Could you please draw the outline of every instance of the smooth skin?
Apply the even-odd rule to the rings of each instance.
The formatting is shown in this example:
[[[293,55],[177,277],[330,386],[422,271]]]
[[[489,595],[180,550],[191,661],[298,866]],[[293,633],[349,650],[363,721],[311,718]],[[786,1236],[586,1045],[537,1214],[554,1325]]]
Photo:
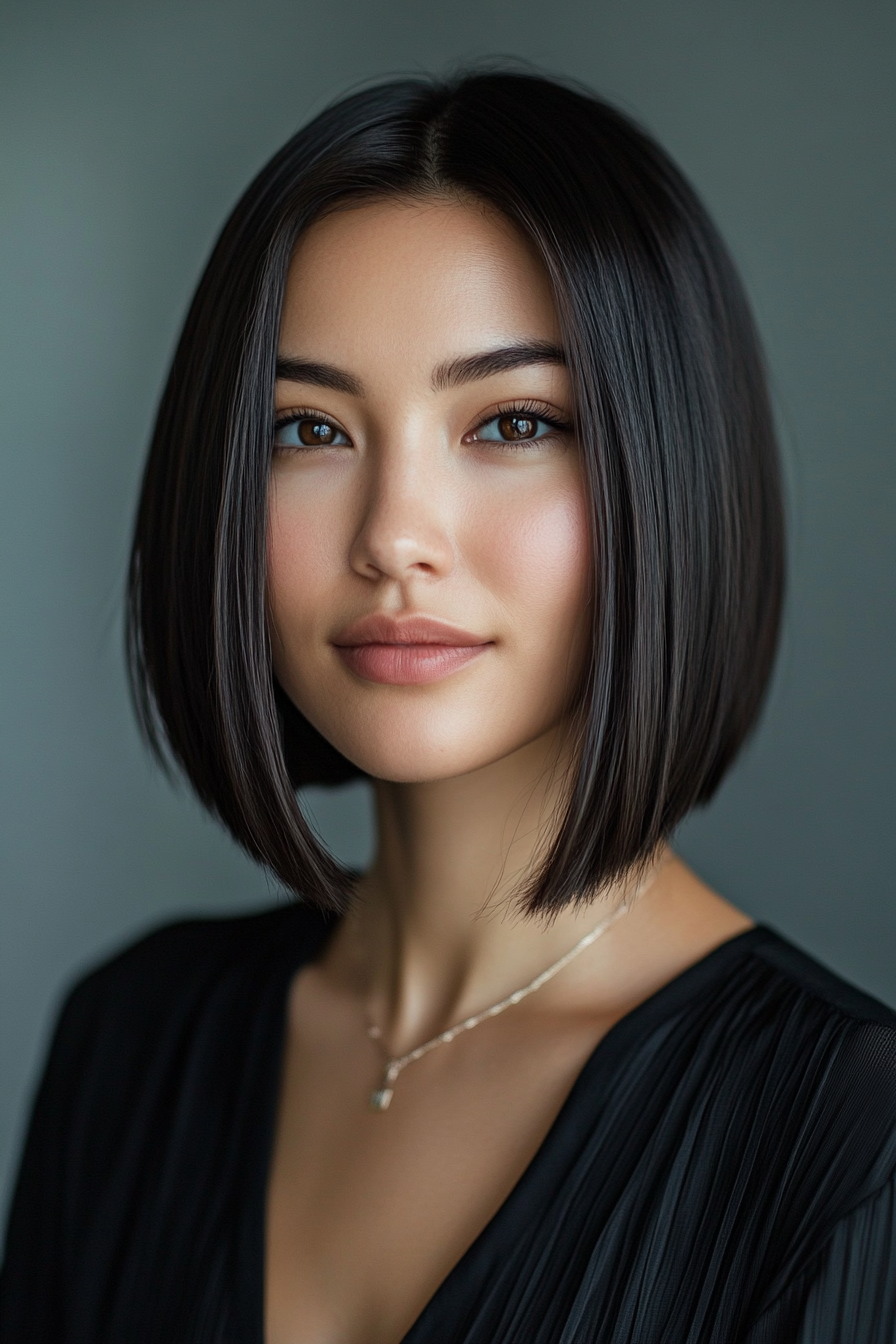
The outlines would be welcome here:
[[[607,933],[532,997],[427,1055],[400,1075],[389,1111],[374,1114],[366,1103],[382,1072],[383,1050],[367,1033],[368,1021],[379,1027],[389,1054],[403,1053],[532,980],[627,896],[623,886],[550,922],[521,915],[515,895],[542,857],[564,799],[570,703],[586,653],[589,553],[585,494],[572,422],[570,389],[548,277],[531,248],[500,215],[471,200],[433,198],[367,204],[326,217],[303,235],[291,264],[283,312],[269,522],[268,599],[276,674],[298,707],[334,745],[375,779],[379,843],[372,868],[359,882],[357,906],[338,928],[319,963],[299,971],[290,989],[283,1080],[267,1197],[266,1344],[398,1344],[445,1277],[498,1209],[534,1156],[586,1060],[611,1025],[709,951],[752,925],[666,850],[658,857],[651,886]],[[425,685],[384,683],[359,674],[338,647],[346,629],[369,615],[433,617],[478,637],[478,656]],[[512,348],[517,367],[477,358]]]

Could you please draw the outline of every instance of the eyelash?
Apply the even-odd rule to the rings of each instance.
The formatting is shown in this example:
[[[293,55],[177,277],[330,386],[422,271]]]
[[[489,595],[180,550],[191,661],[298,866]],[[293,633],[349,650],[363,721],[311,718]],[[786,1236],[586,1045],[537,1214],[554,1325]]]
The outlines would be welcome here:
[[[479,439],[473,441],[488,444],[490,448],[514,451],[524,450],[531,445],[549,442],[554,436],[571,432],[572,425],[562,419],[553,411],[543,403],[531,399],[500,404],[478,423],[468,434],[476,435],[487,425],[506,416],[527,416],[548,425],[554,433],[543,434],[531,439],[509,440],[504,441]]]
[[[476,435],[490,423],[507,416],[528,416],[547,425],[557,434],[569,433],[572,428],[571,424],[563,420],[542,403],[530,399],[500,404],[481,420],[464,436],[465,440]],[[274,437],[287,426],[305,420],[310,420],[329,426],[338,432],[350,437],[338,424],[323,413],[306,408],[297,408],[276,419],[274,423]],[[553,435],[543,434],[534,438],[517,440],[486,440],[473,438],[472,442],[487,443],[492,448],[499,448],[503,450],[518,451],[534,444],[547,442]]]
[[[339,433],[345,434],[346,439],[350,437],[337,423],[324,413],[307,408],[296,408],[276,418],[273,425],[274,445],[276,450],[276,438],[279,432],[290,425],[306,420],[311,421],[329,426]]]

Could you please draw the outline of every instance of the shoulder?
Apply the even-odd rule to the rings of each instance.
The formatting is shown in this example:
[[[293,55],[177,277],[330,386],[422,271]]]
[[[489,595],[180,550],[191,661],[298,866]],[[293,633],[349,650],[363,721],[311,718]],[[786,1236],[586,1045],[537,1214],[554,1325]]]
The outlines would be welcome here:
[[[890,1180],[896,1170],[896,1013],[844,980],[771,930],[759,926],[723,944],[674,983],[667,1001],[644,1005],[655,1020],[656,1031],[647,1037],[677,1093],[686,1099],[701,1135],[707,1125],[720,1144],[713,1158],[714,1181],[723,1185],[723,1167],[735,1183],[746,1169],[761,1179],[770,1206],[804,1214],[814,1227],[829,1226]]]
[[[753,1038],[763,1040],[747,1071],[754,1069],[757,1085],[779,1131],[790,1132],[793,1155],[800,1155],[817,1189],[835,1184],[849,1207],[891,1180],[896,1172],[896,1012],[847,981],[769,929],[760,928],[747,935],[751,945],[742,974],[752,996]]]
[[[794,1051],[794,1067],[810,1067],[821,1092],[849,1091],[860,1100],[865,1122],[870,1124],[875,1116],[883,1127],[896,1131],[896,1011],[844,979],[772,930],[759,928],[753,951],[757,963],[768,971],[772,1001],[776,1003],[778,1015],[778,1049]]]
[[[682,1208],[682,1180],[688,1185],[695,1215],[693,1261],[710,1245],[724,1255],[733,1246],[762,1286],[759,1298],[771,1302],[812,1271],[838,1227],[893,1186],[896,1169],[896,1014],[766,928],[760,926],[722,944],[645,1007],[651,1030],[639,1033],[645,1044],[641,1059],[633,1052],[623,1082],[633,1088],[643,1075],[638,1114],[655,1116],[654,1138],[668,1174],[670,1208]]]
[[[152,930],[91,970],[74,984],[63,1002],[49,1061],[58,1068],[100,1055],[116,1059],[122,1072],[168,1033],[188,1030],[205,1015],[239,1015],[241,1004],[256,1001],[266,986],[280,986],[283,977],[314,956],[325,939],[329,925],[311,906],[292,904],[238,917],[184,919]]]
[[[755,998],[756,1021],[762,1022],[773,1054],[796,1073],[810,1076],[820,1093],[859,1086],[867,1117],[872,1104],[877,1103],[883,1120],[896,1128],[896,1011],[855,986],[770,929],[761,926],[744,936],[746,954],[740,978]]]
[[[87,1007],[108,999],[147,994],[164,998],[189,984],[217,977],[234,969],[248,967],[260,961],[269,966],[288,960],[298,965],[309,956],[313,956],[326,934],[328,922],[309,905],[289,904],[241,916],[193,918],[169,923],[149,931],[96,966],[77,981],[68,995],[67,1004]]]
[[[768,1189],[773,1192],[775,1263],[769,1289],[769,1317],[787,1306],[789,1292],[802,1300],[808,1283],[813,1283],[806,1316],[806,1337],[828,1340],[830,1323],[842,1326],[845,1301],[854,1327],[849,1339],[891,1340],[886,1329],[880,1331],[884,1293],[891,1330],[896,1319],[896,1297],[883,1291],[892,1281],[892,1252],[896,1221],[896,1013],[772,931],[761,927],[747,936],[751,944],[740,973],[753,994],[765,1044],[745,1074],[755,1074],[760,1105],[756,1108],[766,1128],[762,1166],[773,1174]]]
[[[61,1011],[34,1104],[10,1215],[0,1328],[19,1311],[29,1320],[54,1316],[53,1289],[74,1275],[88,1297],[113,1291],[110,1276],[118,1271],[120,1249],[164,1226],[172,1239],[191,1224],[182,1202],[194,1196],[198,1206],[219,1214],[225,1175],[264,1151],[257,1141],[277,1088],[277,1060],[286,986],[295,969],[315,955],[327,934],[327,922],[308,906],[292,905],[242,917],[186,920],[151,931],[85,975],[69,993]],[[28,1338],[61,1338],[55,1324],[28,1332]],[[182,1243],[185,1259],[193,1248]]]
[[[59,1014],[34,1107],[28,1145],[33,1154],[66,1151],[79,1171],[99,1171],[130,1134],[140,1116],[152,1116],[156,1131],[169,1125],[173,1109],[188,1104],[198,1114],[211,1103],[233,1106],[245,1068],[276,1050],[288,980],[297,968],[314,956],[326,937],[327,921],[308,906],[292,905],[241,917],[181,920],[148,933],[84,976],[70,991]]]
[[[876,1023],[885,1029],[885,1033],[896,1033],[896,1011],[841,977],[768,927],[760,926],[749,935],[753,938],[752,954],[773,969],[807,1000],[826,1007],[845,1021],[857,1023]]]

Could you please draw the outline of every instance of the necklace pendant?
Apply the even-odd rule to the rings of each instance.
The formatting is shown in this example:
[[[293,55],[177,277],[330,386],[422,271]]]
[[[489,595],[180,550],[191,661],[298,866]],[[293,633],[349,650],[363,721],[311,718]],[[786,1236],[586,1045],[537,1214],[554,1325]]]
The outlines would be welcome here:
[[[389,1107],[393,1094],[393,1088],[384,1086],[375,1090],[370,1094],[369,1103],[369,1110],[376,1112],[380,1112],[385,1111]]]

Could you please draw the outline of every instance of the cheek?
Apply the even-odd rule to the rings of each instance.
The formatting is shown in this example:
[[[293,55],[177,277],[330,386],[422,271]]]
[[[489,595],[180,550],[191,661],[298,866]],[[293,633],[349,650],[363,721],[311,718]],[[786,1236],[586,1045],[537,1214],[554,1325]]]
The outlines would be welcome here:
[[[577,480],[559,487],[527,490],[521,497],[493,501],[486,516],[479,519],[476,527],[475,562],[484,581],[506,607],[520,638],[531,644],[560,641],[567,648],[584,622],[587,609],[590,572],[590,549],[586,503],[583,489]]]
[[[269,498],[267,553],[267,587],[268,603],[276,634],[280,636],[273,643],[306,647],[305,638],[321,613],[320,597],[328,591],[340,569],[342,541],[331,510],[310,507],[301,494],[288,488],[280,489],[272,482]]]

